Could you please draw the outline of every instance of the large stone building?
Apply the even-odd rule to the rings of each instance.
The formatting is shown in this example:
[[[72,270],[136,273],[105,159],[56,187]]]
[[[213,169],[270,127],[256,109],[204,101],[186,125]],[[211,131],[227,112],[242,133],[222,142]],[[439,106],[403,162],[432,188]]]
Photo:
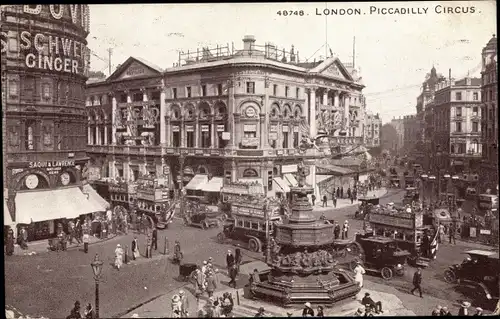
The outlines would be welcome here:
[[[3,128],[2,132],[4,175],[4,226],[26,226],[29,240],[47,238],[55,235],[55,226],[60,219],[77,217],[100,210],[95,204],[82,181],[82,174],[88,159],[86,153],[86,125],[84,88],[90,55],[86,45],[86,38],[89,32],[89,9],[87,5],[1,5],[1,52]]]
[[[389,124],[396,130],[397,138],[395,142],[396,142],[393,148],[393,149],[397,154],[404,146],[404,121],[401,117],[397,118],[399,119],[393,118]]]
[[[365,117],[365,126],[364,143],[367,148],[375,148],[380,146],[381,138],[381,134],[382,120],[378,113],[374,115],[371,111],[367,111]]]
[[[404,144],[403,151],[406,156],[414,157],[415,153],[415,149],[418,143],[421,139],[421,127],[420,123],[415,115],[408,115],[403,117],[404,139]]]
[[[394,127],[391,123],[387,123],[382,126],[381,131],[381,146],[382,150],[386,150],[391,152],[391,153],[395,155],[398,154],[398,150],[399,138],[398,133]]]
[[[480,106],[481,100],[480,79],[467,77],[461,80],[436,83],[434,100],[429,107],[432,108],[433,120],[433,148],[432,153],[436,154],[440,148],[442,155],[438,166],[442,169],[457,174],[465,171],[478,172],[482,146],[481,143],[481,124]]]
[[[340,136],[336,130],[334,142],[343,145],[352,145],[362,142],[364,107],[360,78],[352,68],[344,66],[337,58],[332,57],[316,62],[299,62],[298,55],[293,48],[288,52],[268,43],[263,46],[256,45],[253,36],[244,36],[242,50],[233,50],[228,47],[205,48],[181,55],[174,67],[163,70],[137,58],[131,58],[124,63],[105,81],[89,84],[87,88],[87,105],[89,120],[89,152],[93,166],[100,178],[123,179],[134,182],[140,174],[151,174],[168,178],[170,189],[178,189],[181,182],[192,184],[197,174],[221,177],[220,181],[251,181],[261,183],[265,193],[286,192],[283,167],[295,164],[302,159],[314,160],[317,156],[312,151],[303,152],[298,148],[304,136],[314,136],[335,126],[345,128],[346,136]],[[206,185],[190,185],[199,190],[215,187]],[[313,164],[310,184],[316,184]]]
[[[489,189],[494,193],[498,193],[498,115],[497,92],[497,39],[494,34],[482,51],[482,70],[481,95],[482,99],[481,112],[481,120],[482,158],[480,174],[481,180],[480,187],[483,192]]]

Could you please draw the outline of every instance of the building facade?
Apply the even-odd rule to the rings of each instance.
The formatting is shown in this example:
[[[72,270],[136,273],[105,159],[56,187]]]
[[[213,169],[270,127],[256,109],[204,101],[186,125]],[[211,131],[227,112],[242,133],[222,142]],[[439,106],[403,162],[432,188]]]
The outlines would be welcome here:
[[[480,191],[484,192],[489,188],[493,193],[498,194],[498,114],[497,91],[497,39],[494,34],[482,51],[481,93],[482,101],[481,109],[482,157],[480,173],[481,180],[480,187]]]
[[[290,51],[279,50],[272,44],[256,45],[253,36],[245,36],[241,51],[220,46],[216,49],[203,48],[181,56],[175,66],[164,71],[136,58],[129,59],[105,81],[88,85],[89,135],[89,152],[93,165],[99,172],[100,177],[117,178],[134,181],[139,174],[150,174],[167,178],[171,189],[178,189],[192,180],[198,174],[222,177],[226,182],[251,181],[262,184],[267,195],[285,191],[279,186],[284,176],[283,167],[296,164],[303,159],[313,161],[317,156],[311,151],[301,151],[299,147],[304,137],[317,135],[335,125],[346,129],[346,136],[335,135],[337,144],[352,145],[362,142],[363,88],[355,71],[346,67],[337,59],[332,57],[320,62],[300,63],[293,47]],[[106,123],[99,129],[92,127],[94,122]],[[107,103],[98,102],[104,95]]]
[[[404,146],[404,121],[401,117],[397,118],[399,119],[393,118],[389,124],[396,130],[397,137],[396,142],[394,146],[394,150],[397,154]]]
[[[421,129],[420,128],[420,124],[416,116],[417,115],[408,115],[403,117],[404,139],[404,151],[405,155],[412,157],[414,156],[415,150],[417,144],[420,140]]]
[[[1,5],[1,55],[3,122],[4,204],[4,226],[26,226],[29,240],[51,237],[55,232],[55,226],[60,219],[77,217],[97,210],[83,193],[83,181],[85,177],[85,165],[88,160],[86,153],[86,125],[84,87],[89,64],[89,55],[86,38],[89,33],[89,9],[87,5]]]
[[[365,117],[365,126],[364,143],[367,148],[374,148],[380,146],[381,138],[381,132],[382,122],[381,118],[378,113],[374,115],[371,111],[367,111]]]
[[[394,127],[391,123],[387,123],[382,126],[381,131],[381,146],[382,150],[386,150],[391,152],[393,154],[398,154],[398,148],[399,138],[398,133]]]
[[[458,81],[448,81],[438,83],[435,88],[435,95],[431,105],[434,123],[433,128],[433,154],[436,154],[440,148],[442,155],[442,159],[438,167],[455,174],[460,174],[464,172],[478,172],[482,149],[481,136],[481,116],[480,112],[481,102],[481,98],[480,79],[468,77]]]

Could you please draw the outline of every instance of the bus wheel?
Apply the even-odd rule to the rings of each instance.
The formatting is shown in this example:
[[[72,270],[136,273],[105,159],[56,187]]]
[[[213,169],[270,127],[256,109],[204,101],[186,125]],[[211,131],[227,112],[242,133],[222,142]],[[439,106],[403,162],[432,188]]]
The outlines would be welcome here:
[[[248,246],[250,251],[257,252],[259,252],[259,245],[256,239],[255,238],[251,238],[249,241],[249,246]]]

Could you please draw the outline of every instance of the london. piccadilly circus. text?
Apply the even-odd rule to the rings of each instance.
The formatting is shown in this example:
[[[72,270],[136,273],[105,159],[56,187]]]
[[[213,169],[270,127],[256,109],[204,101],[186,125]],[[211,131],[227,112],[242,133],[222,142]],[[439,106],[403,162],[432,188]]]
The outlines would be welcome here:
[[[387,7],[371,6],[367,9],[355,8],[316,8],[315,14],[320,16],[337,15],[341,16],[348,15],[367,15],[365,14],[374,15],[411,15],[440,14],[473,14],[478,12],[474,6],[453,6],[437,5],[433,7]]]

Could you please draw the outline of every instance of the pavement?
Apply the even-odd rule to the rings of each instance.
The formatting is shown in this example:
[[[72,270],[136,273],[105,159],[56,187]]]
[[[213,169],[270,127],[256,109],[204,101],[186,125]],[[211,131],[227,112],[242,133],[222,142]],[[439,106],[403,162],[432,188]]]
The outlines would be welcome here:
[[[356,199],[351,203],[351,199],[342,199],[344,198],[337,199],[337,205],[333,207],[333,203],[330,196],[328,198],[327,205],[325,208],[322,201],[317,201],[313,207],[313,212],[325,212],[348,207],[353,207],[358,205],[362,202]],[[385,188],[382,188],[374,190],[368,192],[366,197],[381,197],[385,196],[389,191]]]

